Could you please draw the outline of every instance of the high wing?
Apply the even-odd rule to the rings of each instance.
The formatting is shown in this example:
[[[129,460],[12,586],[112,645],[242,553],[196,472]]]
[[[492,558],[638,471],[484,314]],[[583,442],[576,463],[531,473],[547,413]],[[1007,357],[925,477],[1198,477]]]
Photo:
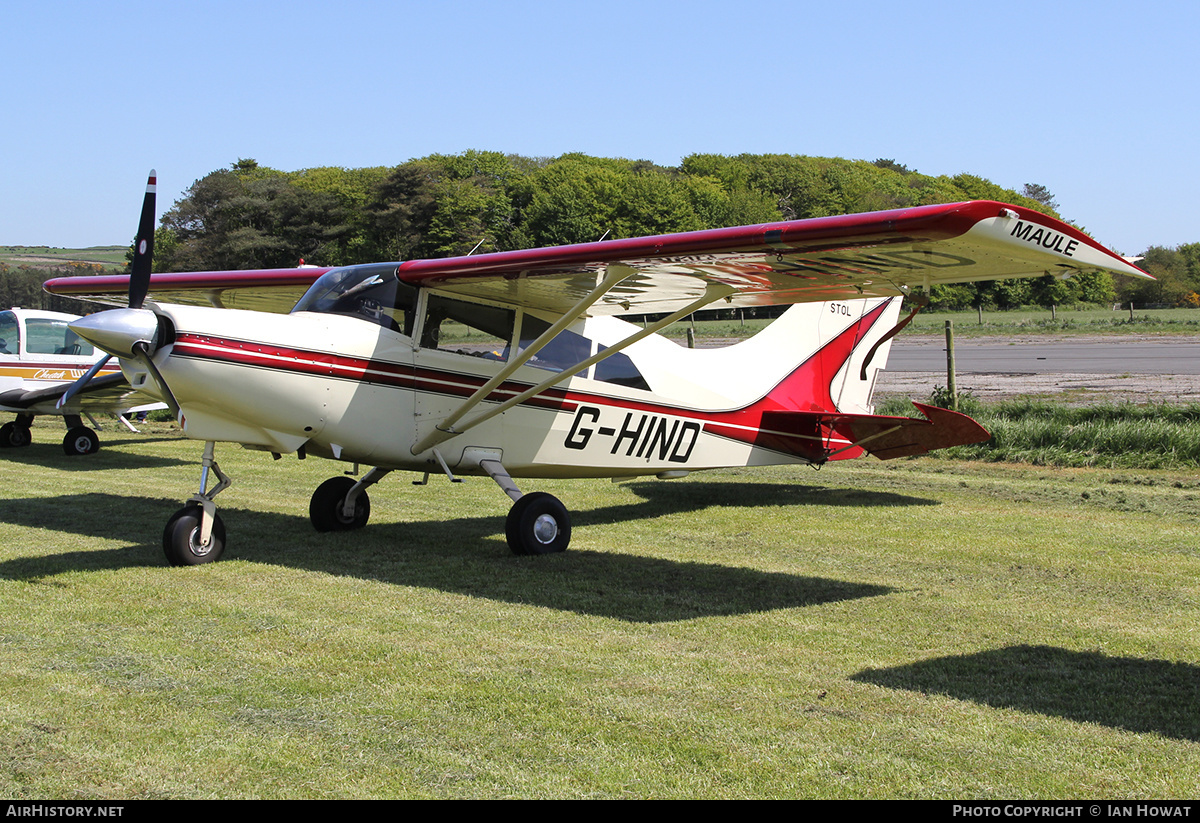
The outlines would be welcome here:
[[[11,389],[0,394],[0,408],[12,411],[26,411],[42,414],[62,414],[97,413],[118,414],[137,409],[143,406],[161,408],[163,404],[157,399],[132,388],[122,373],[114,373],[93,379],[74,396],[69,403],[59,409],[56,405],[62,396],[67,383],[56,384],[36,389]]]
[[[666,313],[723,298],[727,306],[757,306],[896,295],[941,284],[1044,275],[1064,276],[1097,269],[1142,278],[1150,276],[1070,225],[1028,209],[987,200],[923,207],[441,259],[412,260],[397,265],[400,280],[456,294],[558,314]],[[152,275],[149,298],[156,301],[287,312],[306,288],[328,269],[302,268],[229,272],[204,272]],[[121,305],[128,285],[127,276],[57,278],[45,284],[50,293]]]
[[[566,312],[595,287],[598,278],[619,265],[627,275],[588,308],[590,315],[673,312],[720,286],[732,306],[772,305],[894,295],[941,284],[1044,275],[1062,276],[1098,269],[1143,278],[1150,276],[1071,226],[1031,210],[992,201],[971,202],[841,216],[437,260],[413,260],[400,265],[400,278],[410,283],[544,311]]]
[[[326,267],[302,267],[282,269],[172,273],[152,274],[149,299],[157,302],[282,313],[288,312],[313,282],[330,269]],[[129,283],[129,275],[102,275],[58,278],[47,281],[44,288],[50,293],[110,305],[125,306]]]

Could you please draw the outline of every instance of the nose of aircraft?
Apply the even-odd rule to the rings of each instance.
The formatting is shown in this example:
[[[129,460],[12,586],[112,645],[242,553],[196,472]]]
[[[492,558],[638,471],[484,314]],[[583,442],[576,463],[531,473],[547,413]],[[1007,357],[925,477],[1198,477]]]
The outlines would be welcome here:
[[[135,345],[144,344],[145,350],[150,352],[154,350],[158,327],[158,322],[154,312],[147,309],[126,308],[101,312],[81,318],[70,323],[69,328],[78,335],[102,350],[119,357],[131,358],[135,356]]]

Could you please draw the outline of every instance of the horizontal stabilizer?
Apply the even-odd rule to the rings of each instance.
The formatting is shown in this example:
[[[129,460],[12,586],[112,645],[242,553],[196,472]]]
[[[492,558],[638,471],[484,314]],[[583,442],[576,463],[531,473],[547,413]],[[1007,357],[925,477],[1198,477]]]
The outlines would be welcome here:
[[[835,417],[831,422],[835,428],[849,437],[853,443],[881,460],[925,454],[933,450],[982,442],[990,439],[990,433],[972,418],[958,412],[914,402],[926,419],[884,416],[848,415]]]
[[[763,414],[755,445],[798,455],[815,462],[838,459],[853,459],[867,452],[882,460],[925,454],[933,450],[987,441],[991,434],[970,417],[954,411],[913,402],[926,419],[813,411],[770,411]]]

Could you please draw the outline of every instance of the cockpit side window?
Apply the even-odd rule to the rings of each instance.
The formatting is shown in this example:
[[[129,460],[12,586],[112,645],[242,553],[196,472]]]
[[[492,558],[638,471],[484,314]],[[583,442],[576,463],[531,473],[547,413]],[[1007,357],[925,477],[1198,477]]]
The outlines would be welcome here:
[[[500,361],[507,360],[515,323],[515,312],[509,309],[457,300],[430,293],[427,298],[425,317],[420,334],[420,347],[442,350]]]
[[[16,316],[10,311],[1,311],[0,316],[0,355],[18,355],[20,350],[20,327]]]
[[[26,353],[69,355],[73,356],[82,355],[91,356],[95,351],[90,344],[80,338],[70,329],[66,320],[56,319],[26,318]]]
[[[335,314],[361,318],[403,334],[412,336],[417,289],[398,280],[396,264],[358,266],[331,270],[315,281],[291,312],[311,312]]]

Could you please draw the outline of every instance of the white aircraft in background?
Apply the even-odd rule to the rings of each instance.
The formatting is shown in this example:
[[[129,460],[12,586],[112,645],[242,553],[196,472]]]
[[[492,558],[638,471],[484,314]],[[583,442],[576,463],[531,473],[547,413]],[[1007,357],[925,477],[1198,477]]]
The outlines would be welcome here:
[[[154,179],[151,173],[132,276],[60,278],[45,284],[50,293],[128,305],[72,322],[73,331],[116,357],[131,386],[160,398],[174,410],[187,436],[205,442],[199,493],[167,522],[162,543],[169,562],[179,565],[213,562],[224,550],[227,535],[213,500],[230,483],[213,458],[218,440],[280,454],[312,455],[374,468],[325,481],[310,498],[309,517],[319,531],[364,527],[371,507],[365,490],[396,469],[433,474],[489,476],[513,501],[506,520],[507,542],[516,554],[562,552],[571,538],[570,518],[562,502],[543,492],[521,493],[515,478],[679,476],[716,467],[823,462],[870,454],[886,459],[984,440],[989,434],[966,415],[917,404],[925,419],[874,415],[870,400],[876,374],[885,360],[903,296],[940,284],[1098,270],[1149,277],[1071,226],[1024,208],[982,201],[453,258],[326,268],[151,275]],[[701,308],[796,304],[756,337],[725,349],[685,350],[655,332]],[[659,315],[645,328],[620,317]],[[66,394],[87,389],[85,377]]]
[[[36,415],[62,415],[68,430],[62,442],[67,455],[91,454],[99,449],[99,439],[93,430],[83,425],[81,416],[86,414],[96,426],[92,413],[108,413],[119,416],[123,413],[165,407],[158,400],[134,391],[115,364],[97,369],[87,387],[70,402],[60,407],[58,403],[65,389],[96,366],[104,354],[69,329],[69,323],[79,316],[54,312],[15,308],[0,312],[0,411],[16,413],[16,419],[0,425],[0,448],[27,446],[31,441],[31,424]]]

